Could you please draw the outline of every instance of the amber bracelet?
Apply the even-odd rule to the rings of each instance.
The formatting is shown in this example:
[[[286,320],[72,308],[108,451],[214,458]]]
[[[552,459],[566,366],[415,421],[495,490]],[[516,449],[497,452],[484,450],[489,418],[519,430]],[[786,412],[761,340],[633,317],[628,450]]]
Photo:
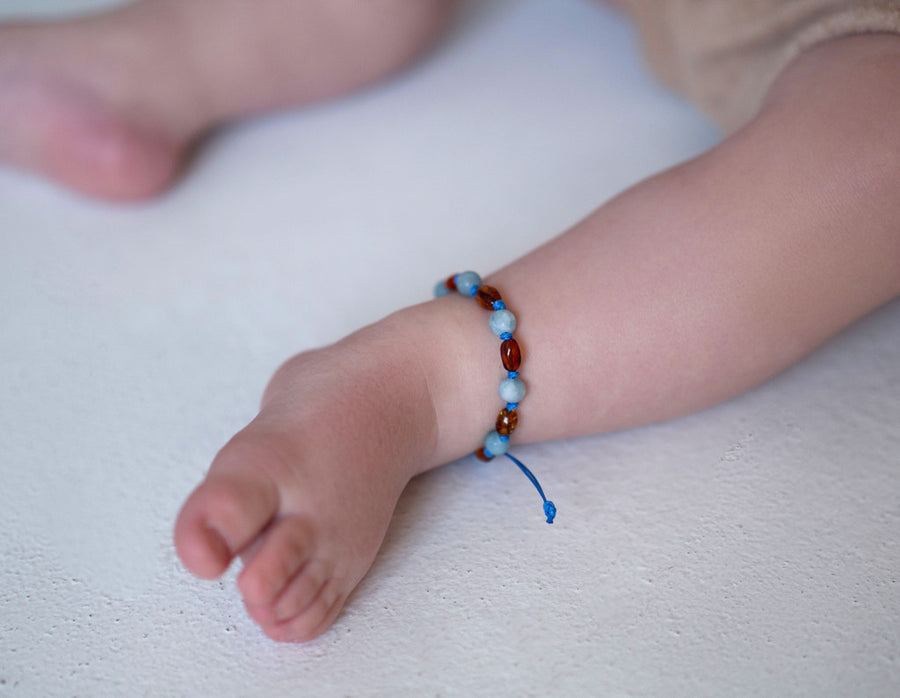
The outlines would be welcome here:
[[[494,429],[487,434],[483,445],[474,453],[481,461],[491,461],[495,456],[504,455],[515,463],[534,485],[544,502],[543,509],[548,523],[552,524],[557,511],[553,502],[547,499],[537,479],[525,465],[508,453],[509,437],[518,424],[518,404],[525,396],[526,388],[518,373],[523,358],[521,348],[513,336],[517,323],[516,317],[506,306],[498,290],[491,286],[482,284],[481,276],[472,271],[464,271],[436,284],[434,291],[436,297],[447,295],[455,291],[466,297],[474,297],[480,306],[491,312],[489,323],[491,331],[501,339],[500,351],[502,367],[507,371],[507,377],[500,383],[499,394],[506,404],[499,412]]]

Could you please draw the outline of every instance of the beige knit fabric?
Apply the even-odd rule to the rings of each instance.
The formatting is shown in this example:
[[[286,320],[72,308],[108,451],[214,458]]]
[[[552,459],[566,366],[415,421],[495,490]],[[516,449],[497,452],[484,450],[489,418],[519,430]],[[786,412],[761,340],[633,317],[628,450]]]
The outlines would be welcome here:
[[[693,99],[707,115],[727,132],[735,130],[752,118],[779,72],[802,51],[824,40],[846,35],[875,32],[900,33],[900,0],[617,0],[635,20],[650,67],[666,84]]]

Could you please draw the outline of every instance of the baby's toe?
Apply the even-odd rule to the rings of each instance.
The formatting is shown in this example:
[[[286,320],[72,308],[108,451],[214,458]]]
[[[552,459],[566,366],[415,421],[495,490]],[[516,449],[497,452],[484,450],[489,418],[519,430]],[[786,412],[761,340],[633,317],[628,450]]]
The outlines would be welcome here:
[[[333,581],[330,580],[324,584],[310,604],[301,612],[292,618],[284,621],[262,626],[263,630],[271,639],[284,642],[307,642],[319,636],[333,623],[342,609],[347,595],[341,591]]]
[[[250,557],[245,560],[244,568],[236,581],[247,606],[271,605],[298,577],[297,573],[307,563],[314,548],[314,537],[312,527],[307,519],[295,515],[277,519],[265,533]],[[298,578],[304,578],[302,572]]]
[[[278,622],[284,622],[296,616],[307,609],[317,598],[324,589],[329,580],[330,575],[324,562],[317,560],[311,560],[302,569],[289,583],[273,605],[273,621]]]
[[[277,513],[279,502],[278,492],[274,484],[257,470],[245,474],[234,472],[219,474],[212,472],[190,496],[180,512],[175,529],[175,542],[177,553],[189,571],[202,578],[214,578],[222,574],[236,555],[254,541]]]

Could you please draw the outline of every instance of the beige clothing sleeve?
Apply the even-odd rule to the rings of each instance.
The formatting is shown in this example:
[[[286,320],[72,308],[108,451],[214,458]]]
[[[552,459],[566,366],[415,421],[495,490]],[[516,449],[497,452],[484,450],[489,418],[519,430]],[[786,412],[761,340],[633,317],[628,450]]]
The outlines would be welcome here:
[[[900,0],[618,0],[630,13],[637,27],[650,66],[664,83],[689,97],[715,122],[727,132],[734,131],[753,117],[772,83],[783,68],[802,51],[821,41],[846,35],[876,32],[900,33]]]

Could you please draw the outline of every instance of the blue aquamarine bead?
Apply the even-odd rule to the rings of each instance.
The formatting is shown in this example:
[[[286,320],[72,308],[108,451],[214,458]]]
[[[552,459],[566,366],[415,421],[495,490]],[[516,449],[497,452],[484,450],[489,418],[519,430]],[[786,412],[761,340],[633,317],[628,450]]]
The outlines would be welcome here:
[[[493,333],[499,337],[505,333],[511,334],[515,330],[517,323],[515,315],[510,311],[506,309],[495,310],[490,316],[489,321],[490,328]]]
[[[499,390],[500,395],[503,400],[508,403],[518,403],[525,397],[526,389],[524,382],[519,377],[515,378],[506,378],[500,383]]]
[[[436,298],[444,296],[453,292],[447,288],[445,281],[439,281],[434,288],[434,297]]]
[[[481,277],[475,271],[466,271],[458,274],[455,278],[457,289],[461,294],[467,297],[472,296],[477,289],[482,283]]]
[[[495,456],[504,455],[508,449],[508,439],[504,441],[497,431],[491,431],[485,439],[484,446],[485,450]]]

